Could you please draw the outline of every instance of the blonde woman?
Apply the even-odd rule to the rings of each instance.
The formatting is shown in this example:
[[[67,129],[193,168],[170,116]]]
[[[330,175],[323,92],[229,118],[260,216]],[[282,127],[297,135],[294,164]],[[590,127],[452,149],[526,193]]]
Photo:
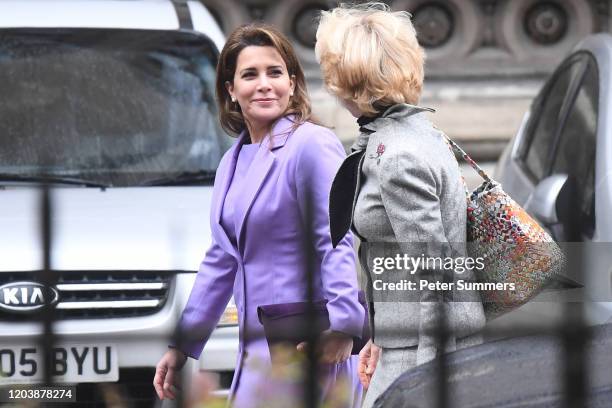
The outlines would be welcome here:
[[[468,270],[446,270],[436,265],[423,268],[424,263],[412,270],[396,265],[381,272],[379,260],[405,255],[412,259],[462,259],[466,253],[466,197],[457,162],[441,134],[426,117],[427,109],[418,106],[424,79],[424,51],[419,45],[408,12],[392,12],[381,2],[357,6],[341,7],[323,13],[317,33],[316,54],[320,62],[325,85],[358,120],[360,133],[352,148],[353,152],[344,162],[335,178],[330,196],[330,226],[333,244],[340,242],[350,227],[361,238],[360,261],[369,282],[370,315],[373,337],[360,354],[359,374],[363,385],[369,387],[363,405],[368,408],[400,374],[408,369],[431,360],[441,351],[435,335],[437,324],[445,315],[451,332],[443,350],[450,351],[479,342],[478,332],[484,325],[485,319],[479,295],[475,292],[443,291],[417,285],[403,290],[391,290],[380,282],[393,283],[426,280],[431,283],[455,279],[472,280],[474,275]]]

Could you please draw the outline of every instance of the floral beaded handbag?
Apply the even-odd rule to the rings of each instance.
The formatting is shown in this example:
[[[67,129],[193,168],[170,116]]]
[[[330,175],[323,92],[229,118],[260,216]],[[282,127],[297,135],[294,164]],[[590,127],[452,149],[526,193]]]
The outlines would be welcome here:
[[[467,241],[469,255],[474,258],[483,258],[484,268],[474,270],[478,282],[495,284],[495,289],[480,291],[486,316],[490,320],[524,304],[535,296],[554,278],[561,275],[566,263],[564,254],[556,242],[535,220],[502,189],[500,184],[490,178],[480,166],[462,149],[446,135],[442,133],[452,150],[456,151],[485,181],[470,194],[466,185],[467,203]]]

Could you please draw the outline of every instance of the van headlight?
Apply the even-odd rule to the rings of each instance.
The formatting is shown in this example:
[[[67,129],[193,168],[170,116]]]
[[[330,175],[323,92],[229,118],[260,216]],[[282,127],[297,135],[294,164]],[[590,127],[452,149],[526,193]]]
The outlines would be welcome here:
[[[229,326],[238,325],[238,311],[233,299],[232,298],[225,309],[219,321],[218,326]]]

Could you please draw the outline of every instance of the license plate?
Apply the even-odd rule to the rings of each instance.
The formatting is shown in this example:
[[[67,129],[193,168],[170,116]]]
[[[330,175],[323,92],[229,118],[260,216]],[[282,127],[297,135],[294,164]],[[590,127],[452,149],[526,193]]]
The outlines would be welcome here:
[[[53,347],[51,355],[51,367],[54,383],[110,382],[118,381],[119,375],[116,345],[103,344],[62,344]],[[43,381],[43,349],[39,346],[7,345],[0,345],[0,385],[7,384],[20,384],[37,383]]]

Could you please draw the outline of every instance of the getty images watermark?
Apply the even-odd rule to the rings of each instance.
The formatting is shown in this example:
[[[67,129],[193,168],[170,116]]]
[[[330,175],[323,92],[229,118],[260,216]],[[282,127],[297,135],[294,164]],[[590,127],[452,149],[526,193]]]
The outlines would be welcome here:
[[[515,283],[503,282],[480,282],[474,281],[474,276],[485,269],[485,260],[482,256],[474,258],[469,256],[453,257],[436,257],[421,255],[416,257],[405,254],[396,254],[392,256],[378,257],[371,258],[371,272],[379,278],[371,280],[374,291],[415,291],[424,290],[447,291],[479,291],[486,290],[515,291]],[[389,277],[389,273],[393,273],[395,280]]]

